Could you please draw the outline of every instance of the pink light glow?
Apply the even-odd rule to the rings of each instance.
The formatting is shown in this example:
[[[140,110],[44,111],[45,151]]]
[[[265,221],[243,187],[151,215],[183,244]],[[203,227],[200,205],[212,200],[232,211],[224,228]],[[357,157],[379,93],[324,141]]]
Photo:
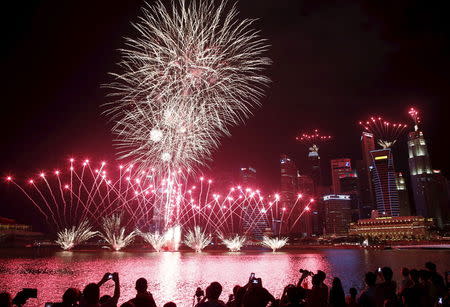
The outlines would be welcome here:
[[[7,181],[11,181],[12,179],[12,177],[11,176],[7,176],[6,179]]]

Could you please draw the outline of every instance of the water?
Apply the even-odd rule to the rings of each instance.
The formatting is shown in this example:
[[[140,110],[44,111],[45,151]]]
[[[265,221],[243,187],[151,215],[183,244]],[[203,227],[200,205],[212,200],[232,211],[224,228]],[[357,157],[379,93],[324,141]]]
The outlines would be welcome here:
[[[273,253],[262,251],[236,253],[220,252],[205,252],[198,254],[191,252],[111,252],[106,250],[96,251],[76,251],[72,252],[41,250],[12,250],[0,249],[0,291],[6,290],[15,293],[24,287],[38,288],[38,299],[30,300],[29,306],[42,306],[47,301],[59,301],[64,291],[69,287],[83,288],[88,282],[98,282],[105,272],[118,272],[120,277],[121,291],[121,303],[135,296],[134,283],[138,277],[145,277],[149,283],[149,289],[153,294],[158,306],[162,306],[166,301],[173,300],[180,306],[191,306],[194,292],[198,285],[204,289],[211,281],[219,281],[223,286],[222,300],[226,300],[235,284],[245,285],[251,272],[262,278],[263,286],[277,297],[281,295],[284,286],[290,283],[296,283],[299,277],[298,269],[302,268],[314,271],[320,269],[326,272],[328,279],[336,276],[341,278],[346,293],[350,287],[363,288],[362,277],[365,272],[387,264],[394,269],[397,278],[402,267],[422,267],[426,261],[434,261],[441,272],[450,269],[450,250],[371,250],[349,249],[325,249],[299,250]],[[113,282],[111,280],[100,289],[102,294],[113,294]]]

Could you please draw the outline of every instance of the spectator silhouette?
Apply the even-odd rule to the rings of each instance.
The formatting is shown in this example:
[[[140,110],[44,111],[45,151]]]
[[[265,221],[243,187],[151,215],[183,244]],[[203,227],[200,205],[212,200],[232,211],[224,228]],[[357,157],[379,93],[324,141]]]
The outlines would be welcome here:
[[[144,278],[140,278],[136,281],[135,288],[137,292],[136,297],[130,300],[130,301],[134,306],[139,307],[156,307],[156,304],[151,293],[147,291],[148,287],[148,284],[146,279]]]
[[[81,297],[81,293],[79,289],[75,288],[68,288],[64,293],[62,297],[62,302],[59,306],[67,307],[78,306],[78,302],[79,302]]]
[[[206,289],[205,291],[205,295],[202,299],[196,306],[199,307],[222,307],[226,306],[224,302],[220,300],[219,299],[220,296],[222,291],[222,287],[220,283],[216,282],[212,282]]]
[[[360,306],[363,307],[375,307],[376,305],[376,276],[373,272],[369,272],[365,274],[365,279],[366,287],[361,293],[357,301]]]
[[[393,304],[397,301],[397,297],[396,292],[397,286],[396,282],[392,280],[393,276],[393,270],[389,267],[383,267],[379,275],[383,282],[377,284],[376,286],[377,302],[377,306],[383,307],[386,303],[389,304]]]
[[[117,306],[118,300],[120,296],[120,289],[119,278],[118,273],[106,273],[100,281],[99,283],[91,283],[86,286],[83,291],[83,295],[80,306],[83,307],[113,307]],[[103,303],[100,303],[100,287],[110,279],[114,280],[115,285],[114,290],[114,295],[110,299]],[[112,278],[109,277],[112,276]]]
[[[0,295],[0,307],[12,307],[12,299],[11,295],[7,292],[1,292]]]
[[[437,271],[437,269],[436,265],[432,262],[426,262],[425,265],[426,268],[430,274],[430,280],[433,285],[436,292],[435,294],[435,298],[439,297],[443,297],[446,295],[447,289],[444,279]]]
[[[307,306],[312,306],[323,307],[327,306],[328,302],[328,286],[325,285],[324,282],[326,275],[323,271],[318,270],[317,274],[314,275],[311,280],[312,286],[311,290],[307,291],[306,298],[306,302]]]
[[[400,284],[400,287],[398,291],[399,295],[401,295],[402,292],[403,294],[404,289],[412,287],[413,283],[413,282],[410,277],[410,270],[407,268],[402,268],[401,274],[403,279],[402,280]]]
[[[270,294],[268,290],[262,286],[262,282],[260,278],[252,280],[249,280],[249,282],[246,286],[246,291],[243,297],[242,306],[245,307],[265,307],[271,301],[273,305],[276,300],[272,294]],[[252,281],[256,280],[259,282],[255,283]]]
[[[330,300],[329,305],[333,307],[343,307],[346,305],[345,302],[345,296],[344,289],[343,291],[341,280],[338,278],[336,276],[333,280],[331,289],[330,290]]]
[[[173,302],[169,302],[165,304],[164,303],[163,307],[177,307],[177,305]]]
[[[346,306],[351,307],[355,307],[359,306],[357,302],[357,289],[353,287],[349,289],[349,296],[346,297]]]

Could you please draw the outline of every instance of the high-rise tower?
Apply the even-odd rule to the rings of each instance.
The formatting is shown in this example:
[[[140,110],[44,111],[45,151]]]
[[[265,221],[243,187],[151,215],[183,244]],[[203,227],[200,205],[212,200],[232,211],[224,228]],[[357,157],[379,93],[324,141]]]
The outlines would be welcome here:
[[[341,193],[340,185],[340,181],[339,179],[341,175],[349,173],[352,170],[351,165],[351,160],[347,158],[344,158],[340,159],[333,159],[330,161],[331,167],[332,186],[332,190],[334,194],[338,194]]]
[[[358,175],[360,187],[360,196],[361,200],[360,205],[360,218],[370,218],[371,211],[375,209],[375,204],[373,195],[371,169],[372,160],[371,162],[370,150],[371,151],[375,150],[375,139],[373,134],[367,132],[363,132],[361,138],[362,160],[357,162],[357,167],[356,167]]]
[[[399,216],[400,213],[398,193],[396,183],[396,175],[394,165],[392,152],[390,148],[385,148],[383,149],[370,151],[372,162],[372,176],[378,214],[388,216]]]

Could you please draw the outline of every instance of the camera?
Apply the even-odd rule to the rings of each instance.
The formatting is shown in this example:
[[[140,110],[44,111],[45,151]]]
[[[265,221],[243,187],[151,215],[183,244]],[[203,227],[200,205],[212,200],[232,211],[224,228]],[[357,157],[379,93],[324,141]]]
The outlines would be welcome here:
[[[19,292],[17,294],[13,300],[13,304],[20,306],[24,305],[29,298],[37,298],[37,289],[33,288],[24,288]]]
[[[314,273],[308,270],[302,269],[300,269],[299,272],[303,274],[306,274],[308,276],[313,276],[314,274]]]

